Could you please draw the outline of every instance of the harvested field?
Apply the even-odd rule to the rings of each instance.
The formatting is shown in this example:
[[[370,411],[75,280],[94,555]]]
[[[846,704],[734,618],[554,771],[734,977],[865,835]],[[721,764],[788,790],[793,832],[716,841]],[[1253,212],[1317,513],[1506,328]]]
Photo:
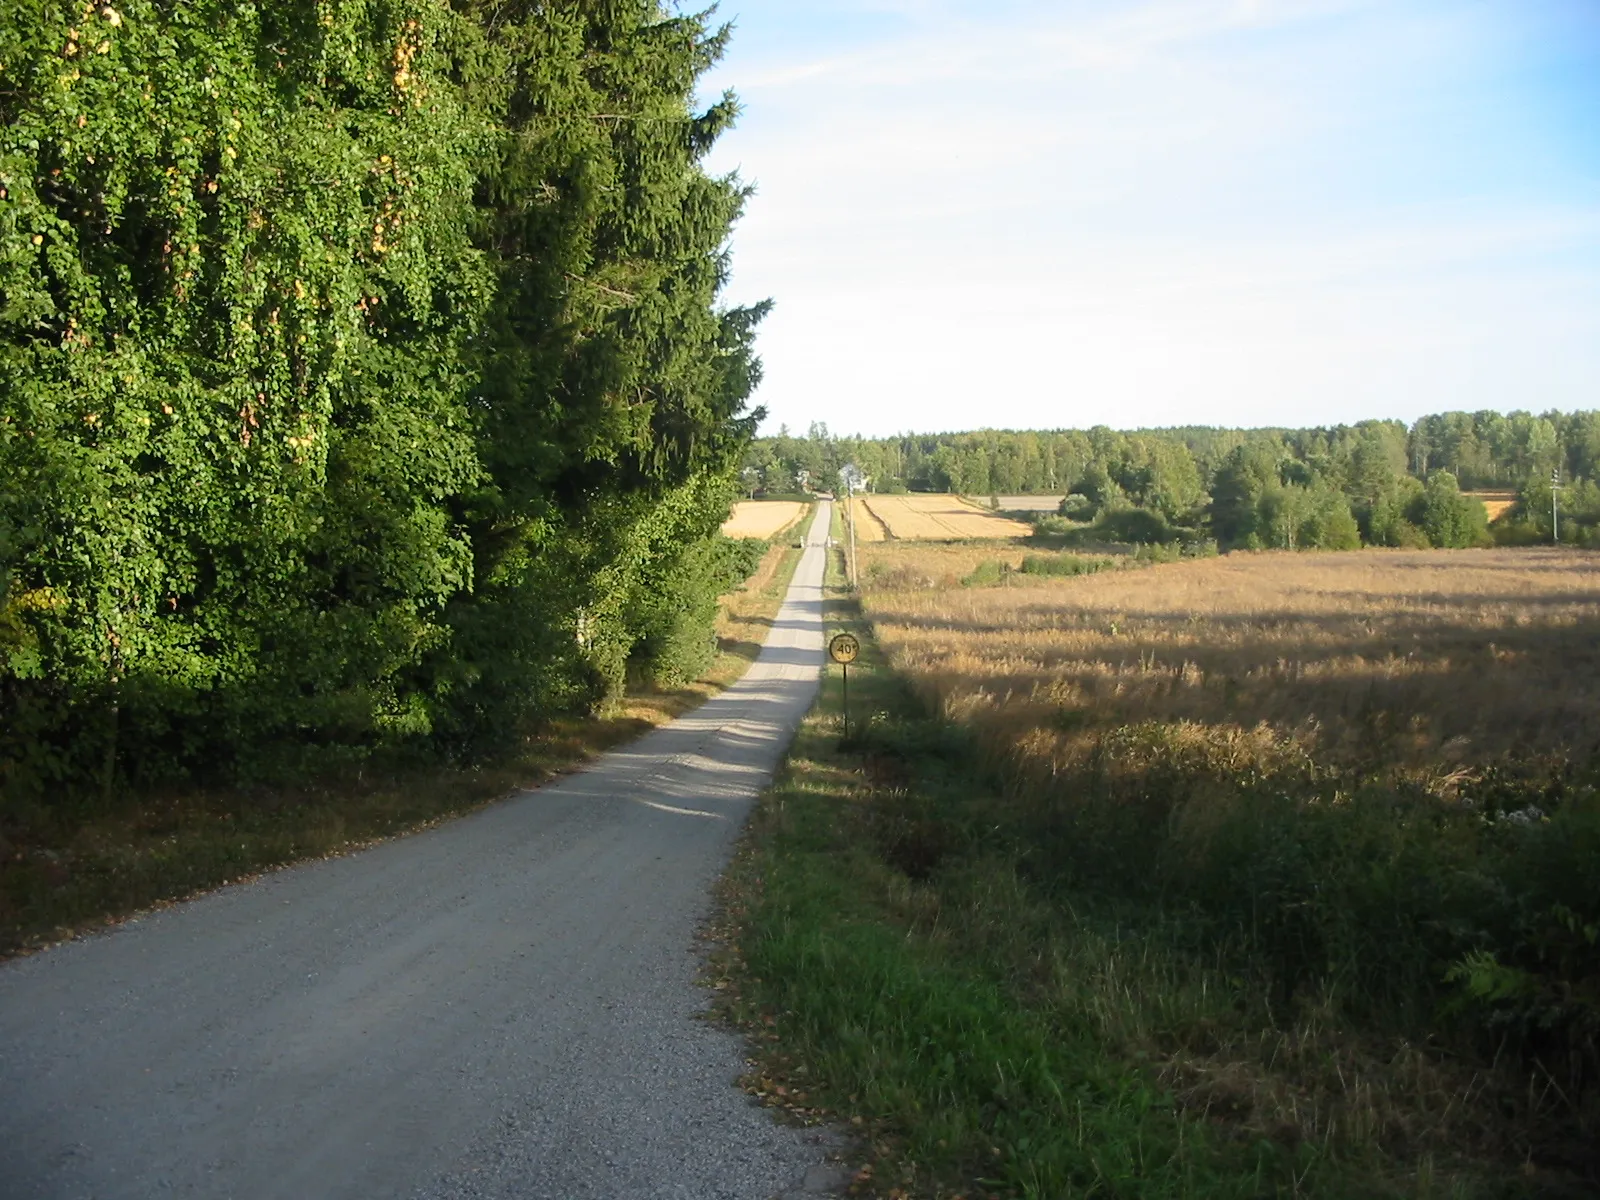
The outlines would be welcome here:
[[[1019,734],[1044,723],[1064,707],[1083,710],[1094,723],[1156,719],[1273,728],[1319,756],[1368,760],[1381,750],[1396,765],[1448,772],[1510,752],[1560,754],[1587,748],[1600,724],[1600,554],[1561,550],[1413,551],[1239,555],[1066,580],[1015,578],[1007,589],[890,590],[920,576],[942,583],[968,564],[933,555],[924,564],[910,547],[885,563],[876,588],[869,564],[867,607],[891,659],[953,711],[1004,710]],[[1374,741],[1375,722],[1388,732]]]
[[[1050,495],[1002,495],[995,497],[999,502],[998,507],[999,511],[1022,512],[1044,512],[1053,513],[1057,511],[1064,494]]]
[[[1472,491],[1465,494],[1480,500],[1484,505],[1488,520],[1492,523],[1514,506],[1517,500],[1517,493],[1513,491]]]
[[[731,514],[722,526],[722,532],[729,537],[770,538],[797,520],[808,506],[797,501],[740,501],[735,503]]]
[[[861,550],[859,557],[860,570],[875,590],[889,590],[928,588],[959,588],[961,579],[985,563],[1001,563],[1015,572],[1028,551],[1021,543],[1005,541],[944,543],[900,541],[879,541]]]
[[[884,524],[890,537],[905,540],[956,540],[974,538],[1008,539],[1029,536],[1033,531],[1028,525],[996,515],[956,496],[918,494],[914,495],[872,495],[864,497],[867,508]]]
[[[848,520],[852,508],[854,509],[856,525],[856,536],[858,543],[883,543],[889,535],[883,522],[874,515],[861,496],[852,500],[839,502],[842,520]]]

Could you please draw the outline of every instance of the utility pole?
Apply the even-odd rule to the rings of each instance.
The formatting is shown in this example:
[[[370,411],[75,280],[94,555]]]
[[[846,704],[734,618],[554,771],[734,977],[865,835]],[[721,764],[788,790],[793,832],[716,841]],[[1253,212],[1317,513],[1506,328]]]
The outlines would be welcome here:
[[[849,569],[850,581],[852,588],[857,586],[856,545],[856,531],[853,492],[854,472],[846,472],[847,501],[847,516],[849,547]]]
[[[1551,477],[1552,497],[1552,522],[1553,544],[1559,544],[1558,503],[1558,496],[1560,484],[1560,468],[1558,466],[1552,469]]]

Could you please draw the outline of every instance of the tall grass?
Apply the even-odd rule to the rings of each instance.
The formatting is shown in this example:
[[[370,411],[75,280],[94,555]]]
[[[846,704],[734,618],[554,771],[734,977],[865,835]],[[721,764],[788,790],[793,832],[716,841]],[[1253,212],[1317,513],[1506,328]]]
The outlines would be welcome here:
[[[1067,910],[1087,896],[1119,898],[1179,930],[1188,947],[1252,983],[1262,1044],[1378,1046],[1363,1052],[1390,1098],[1374,1125],[1379,1142],[1416,1123],[1425,1100],[1397,1082],[1396,1071],[1437,1072],[1448,1058],[1472,1066],[1463,1087],[1506,1118],[1480,1137],[1525,1153],[1531,1168],[1600,1185],[1600,1086],[1600,775],[1594,756],[1600,697],[1600,556],[1504,552],[1246,556],[984,590],[895,589],[896,576],[868,571],[864,607],[892,663],[932,710],[968,729],[999,792],[989,815],[1018,839],[1017,872],[1034,893]],[[1185,1087],[1230,1074],[1243,1036],[1237,1029],[1217,1046],[1168,1052],[1168,1077]],[[902,578],[917,567],[903,552],[895,560]],[[1303,1139],[1323,1127],[1315,1104]],[[1323,1034],[1303,1034],[1313,1016]]]
[[[984,733],[930,712],[864,635],[864,658],[852,667],[853,737],[843,743],[837,689],[829,686],[801,730],[779,783],[763,800],[723,891],[731,932],[716,966],[722,1007],[755,1035],[760,1059],[748,1082],[766,1101],[807,1117],[831,1116],[862,1135],[855,1195],[952,1197],[1467,1197],[1536,1194],[1564,1177],[1541,1166],[1528,1175],[1526,1113],[1501,1111],[1488,1071],[1416,1041],[1364,1030],[1326,989],[1307,989],[1285,1008],[1248,944],[1186,907],[1059,875],[1036,840],[1035,806],[1006,791],[985,764]],[[868,635],[837,602],[833,619]],[[1101,842],[1108,874],[1118,862]]]

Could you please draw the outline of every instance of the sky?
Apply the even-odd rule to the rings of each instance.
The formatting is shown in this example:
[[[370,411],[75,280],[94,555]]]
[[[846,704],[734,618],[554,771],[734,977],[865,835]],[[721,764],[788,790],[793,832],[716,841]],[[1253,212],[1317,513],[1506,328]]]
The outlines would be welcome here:
[[[1600,408],[1600,0],[861,0],[723,0],[716,17],[735,25],[727,56],[700,83],[703,103],[732,88],[744,112],[706,160],[714,174],[736,173],[756,190],[734,235],[727,303],[776,302],[758,335],[766,434],[823,422],[835,433],[878,435],[985,428],[1320,425],[1448,410]]]

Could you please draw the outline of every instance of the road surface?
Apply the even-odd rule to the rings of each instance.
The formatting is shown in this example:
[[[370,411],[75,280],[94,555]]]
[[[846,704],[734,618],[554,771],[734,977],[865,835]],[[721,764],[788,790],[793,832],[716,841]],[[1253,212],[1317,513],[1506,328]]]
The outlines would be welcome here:
[[[0,967],[0,1196],[24,1198],[261,1198],[516,1197],[520,1200],[798,1197],[826,1187],[828,1145],[817,1132],[780,1127],[732,1084],[745,1065],[739,1040],[705,1023],[692,937],[741,824],[814,696],[823,652],[821,584],[829,505],[821,505],[791,589],[760,658],[741,682],[698,710],[571,776],[445,826],[346,857],[291,868]]]

